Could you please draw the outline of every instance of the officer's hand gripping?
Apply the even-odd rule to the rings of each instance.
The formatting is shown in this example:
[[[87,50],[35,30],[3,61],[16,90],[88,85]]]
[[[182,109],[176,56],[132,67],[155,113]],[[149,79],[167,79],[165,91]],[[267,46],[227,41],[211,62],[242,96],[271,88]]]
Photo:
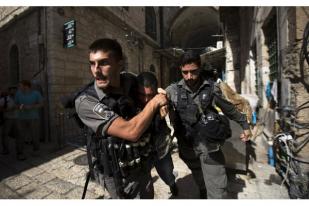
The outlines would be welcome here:
[[[248,129],[249,130],[244,130],[240,137],[240,139],[244,142],[248,141],[252,134],[250,130]]]

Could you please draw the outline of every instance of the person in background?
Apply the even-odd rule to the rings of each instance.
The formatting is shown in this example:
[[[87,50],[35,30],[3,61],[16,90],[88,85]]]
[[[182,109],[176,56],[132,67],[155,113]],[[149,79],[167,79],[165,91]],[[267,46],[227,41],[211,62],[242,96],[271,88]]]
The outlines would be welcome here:
[[[38,91],[32,90],[31,82],[27,80],[22,80],[19,85],[19,88],[16,94],[15,98],[15,102],[18,109],[17,118],[18,116],[18,121],[19,135],[17,139],[17,155],[18,153],[17,159],[22,160],[26,159],[24,152],[24,148],[25,138],[28,137],[32,141],[33,151],[33,155],[37,156],[39,152],[40,146],[39,139],[39,111],[43,106],[43,99],[41,95]]]
[[[2,108],[3,116],[4,120],[3,122],[3,126],[1,134],[2,154],[5,155],[9,154],[9,136],[13,136],[15,139],[18,135],[17,131],[17,126],[16,117],[17,119],[15,100],[14,101],[16,91],[16,87],[9,87],[8,89],[8,93],[4,95],[3,96],[0,100],[0,108]]]

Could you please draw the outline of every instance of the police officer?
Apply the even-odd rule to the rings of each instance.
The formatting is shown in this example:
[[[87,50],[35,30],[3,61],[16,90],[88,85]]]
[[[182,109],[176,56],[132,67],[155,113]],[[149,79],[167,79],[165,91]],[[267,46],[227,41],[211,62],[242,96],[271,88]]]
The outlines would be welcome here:
[[[155,149],[154,165],[161,179],[168,185],[173,196],[178,196],[178,188],[175,181],[175,176],[173,172],[174,167],[173,162],[171,157],[171,153],[172,137],[170,133],[171,132],[167,125],[166,121],[160,117],[159,112],[155,117],[150,128],[153,139],[153,145]],[[141,72],[137,77],[137,81],[138,85],[137,90],[137,103],[140,108],[144,108],[147,103],[156,95],[157,91],[158,83],[156,77],[153,73],[149,72]]]
[[[116,40],[108,39],[98,39],[91,44],[89,58],[90,68],[94,79],[94,83],[90,85],[76,98],[75,103],[76,112],[83,123],[93,131],[94,141],[100,141],[95,147],[99,146],[103,148],[97,155],[103,159],[104,165],[98,164],[95,171],[99,171],[95,178],[102,184],[103,184],[113,199],[120,198],[153,198],[153,186],[150,173],[151,167],[147,158],[147,148],[144,150],[146,140],[140,144],[137,143],[150,124],[154,115],[157,111],[159,107],[164,106],[167,102],[166,96],[162,94],[158,94],[146,105],[142,111],[135,116],[127,113],[130,107],[130,100],[126,98],[120,83],[120,73],[123,57],[122,52],[122,48]],[[135,152],[137,149],[143,150],[144,157]],[[104,146],[106,142],[108,139],[108,147]],[[108,165],[114,166],[109,169]],[[119,170],[122,175],[118,175]]]
[[[250,132],[245,115],[238,112],[233,104],[225,100],[218,85],[210,80],[205,79],[201,74],[201,60],[199,55],[189,50],[180,57],[180,68],[183,79],[176,83],[171,84],[166,90],[169,99],[172,103],[178,118],[176,122],[176,136],[178,140],[180,158],[185,162],[192,172],[193,178],[198,185],[200,190],[200,198],[213,198],[220,199],[226,197],[227,178],[225,168],[225,163],[224,156],[220,148],[221,145],[224,141],[226,133],[230,127],[223,127],[222,121],[219,121],[220,118],[214,109],[215,105],[221,109],[226,116],[240,124],[245,131],[241,136],[241,141],[247,141],[249,137]]]

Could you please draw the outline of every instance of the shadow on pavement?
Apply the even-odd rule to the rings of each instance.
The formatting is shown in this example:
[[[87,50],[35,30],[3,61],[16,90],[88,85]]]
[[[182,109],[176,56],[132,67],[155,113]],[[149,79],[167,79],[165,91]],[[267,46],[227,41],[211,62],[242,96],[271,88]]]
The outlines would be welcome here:
[[[281,185],[283,180],[279,175],[275,174],[271,174],[269,177],[269,179],[265,180],[264,183],[268,185],[272,185],[274,184]]]
[[[58,157],[66,154],[71,152],[77,148],[71,146],[67,146],[63,148],[56,148],[53,144],[49,143],[40,143],[40,150],[36,155],[32,154],[32,150],[30,145],[25,146],[25,152],[27,159],[22,161],[18,160],[17,160],[14,147],[12,147],[16,145],[14,141],[10,141],[10,146],[11,144],[12,148],[10,151],[10,154],[4,155],[0,155],[0,164],[1,168],[0,173],[0,182],[4,179],[21,173],[22,172],[50,161]]]
[[[233,170],[227,169],[228,184],[227,189],[227,199],[238,199],[238,193],[243,192],[243,188],[246,187],[245,181],[237,176],[237,174],[240,172],[236,170]]]
[[[193,177],[190,173],[190,175],[185,176],[182,178],[177,179],[176,183],[178,187],[179,191],[178,196],[175,197],[173,196],[168,199],[199,199],[199,192],[198,187],[195,183],[193,179]]]

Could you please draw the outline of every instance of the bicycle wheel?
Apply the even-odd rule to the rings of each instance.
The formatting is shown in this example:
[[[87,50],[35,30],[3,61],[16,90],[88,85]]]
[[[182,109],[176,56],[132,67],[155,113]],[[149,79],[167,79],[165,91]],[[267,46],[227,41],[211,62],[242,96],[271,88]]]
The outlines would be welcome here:
[[[288,174],[289,184],[289,195],[291,199],[304,199],[308,198],[308,182],[308,177],[304,174],[303,174],[300,166],[298,162],[293,160],[290,160],[289,165],[290,163],[290,169]]]

